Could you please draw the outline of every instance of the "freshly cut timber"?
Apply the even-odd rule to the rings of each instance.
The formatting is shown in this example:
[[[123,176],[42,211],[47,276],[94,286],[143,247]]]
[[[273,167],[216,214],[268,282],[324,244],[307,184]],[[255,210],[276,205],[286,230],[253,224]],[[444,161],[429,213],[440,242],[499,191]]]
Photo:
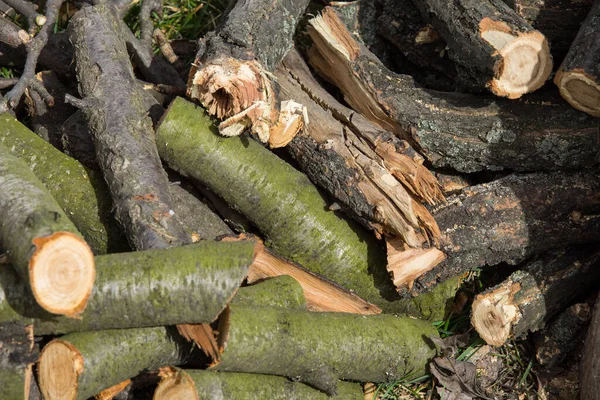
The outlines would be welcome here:
[[[32,327],[21,323],[9,322],[0,322],[0,399],[30,400],[30,395],[31,381],[34,380],[32,367],[37,360],[39,353],[38,347],[34,342]]]
[[[10,270],[7,265],[1,265],[0,276],[0,322],[16,321],[33,325],[36,335],[59,334],[81,331],[123,328],[133,328],[184,323],[212,323],[226,306],[245,278],[254,257],[255,241],[220,242],[204,241],[198,243],[172,248],[106,255],[96,257],[97,274],[94,289],[89,299],[85,313],[78,319],[52,316],[35,306],[25,287]]]
[[[535,351],[537,361],[543,366],[547,368],[551,368],[558,365],[566,359],[570,352],[577,348],[581,344],[585,338],[586,329],[591,318],[592,311],[590,307],[587,303],[577,303],[567,309],[550,322],[540,331],[535,335]]]
[[[554,81],[559,88],[561,94],[572,106],[593,116],[600,117],[600,2],[596,0],[587,18],[583,23],[564,60],[556,74]]]
[[[22,160],[12,155],[4,144],[0,144],[0,218],[0,246],[9,256],[12,265],[29,287],[39,305],[53,314],[62,314],[73,317],[83,312],[94,285],[95,265],[92,251],[60,206],[29,168]]]
[[[442,232],[440,249],[446,254],[447,259],[416,279],[410,292],[415,295],[427,291],[448,277],[466,273],[473,268],[494,265],[504,262],[515,265],[534,255],[571,244],[599,242],[600,238],[600,178],[596,172],[569,174],[564,173],[512,175],[487,183],[464,189],[461,194],[448,198],[448,202],[434,210],[433,214]],[[410,287],[410,280],[405,284]]]
[[[119,25],[119,17],[115,8],[110,4],[100,4],[93,7],[83,8],[74,15],[69,24],[69,34],[74,47],[80,93],[84,99],[69,98],[72,103],[80,107],[86,116],[94,141],[98,161],[113,198],[116,218],[121,224],[132,247],[138,250],[167,247],[191,242],[191,238],[186,232],[173,209],[167,176],[162,166],[154,144],[152,124],[143,105],[142,89],[137,85],[128,53]]]
[[[595,287],[600,280],[600,252],[584,248],[572,247],[567,249],[549,253],[512,274],[508,279],[476,296],[472,306],[471,322],[481,337],[490,345],[501,346],[511,337],[519,337],[543,328],[551,318],[565,309],[576,297]]]
[[[338,382],[338,394],[333,397],[302,383],[290,381],[289,379],[279,376],[242,373],[221,373],[202,370],[183,370],[171,367],[161,369],[160,374],[162,378],[154,394],[153,400],[202,400],[225,399],[234,400],[257,399],[284,400],[295,399],[318,400],[363,400],[363,394],[362,387],[357,383]]]
[[[111,213],[112,201],[108,193],[108,189],[101,175],[96,171],[86,168],[75,160],[64,154],[32,132],[13,117],[6,113],[0,116],[0,142],[10,150],[11,154],[18,157],[24,161],[55,199],[81,233],[96,255],[111,252],[128,251],[128,246],[125,238]]]
[[[379,382],[387,382],[412,376],[416,377],[423,372],[427,362],[435,354],[435,348],[428,338],[438,334],[430,323],[407,317],[398,317],[390,315],[373,315],[369,316],[340,313],[312,313],[307,311],[233,305],[221,317],[218,329],[219,333],[218,342],[222,352],[220,361],[209,369],[221,371],[248,372],[293,377],[301,382],[307,383],[330,394],[335,394],[339,379]]]
[[[409,142],[436,167],[443,168],[449,167],[460,172],[474,172],[486,169],[495,170],[504,169],[531,171],[582,168],[594,164],[598,150],[598,125],[595,119],[574,110],[558,96],[533,96],[517,101],[455,93],[440,92],[422,88],[415,83],[411,76],[392,73],[365,47],[354,39],[341,22],[334,10],[327,8],[321,15],[311,20],[309,32],[314,44],[309,53],[309,60],[318,73],[339,87],[349,105],[368,119]]]
[[[600,379],[600,298],[599,297],[594,308],[593,315],[588,331],[583,352],[583,357],[580,368],[580,399],[596,400],[600,399],[600,392],[598,389],[598,383]]]
[[[450,49],[449,56],[457,63],[468,69],[473,79],[496,95],[513,99],[541,88],[552,71],[552,60],[546,38],[538,31],[534,29],[521,17],[500,0],[457,0],[450,4],[443,0],[425,0],[414,2],[424,18],[430,22],[445,40]]]
[[[178,335],[174,328],[156,327],[152,328],[123,329],[73,333],[51,341],[42,350],[38,366],[38,378],[41,391],[46,400],[84,400],[102,391],[137,375],[146,370],[153,370],[170,365],[180,365],[194,357],[193,345]]]
[[[381,234],[399,235],[411,246],[420,246],[426,237],[437,241],[439,231],[435,222],[426,208],[421,205],[420,201],[434,204],[444,199],[434,176],[420,163],[419,157],[407,142],[399,139],[342,105],[316,82],[299,53],[292,49],[284,59],[275,74],[281,89],[281,93],[302,103],[307,109],[311,123],[286,147],[314,183],[325,189],[340,202],[344,209],[352,213],[359,222]]]
[[[401,299],[389,278],[385,266],[382,246],[358,226],[341,219],[332,211],[327,211],[328,205],[307,177],[256,142],[242,137],[224,138],[217,135],[211,121],[202,108],[179,98],[170,105],[157,130],[157,146],[161,156],[169,166],[183,175],[199,180],[245,216],[264,234],[267,245],[277,253],[313,272],[318,274],[355,293],[363,299],[380,307],[385,312],[405,312],[409,309],[412,316],[423,312],[431,316],[442,314],[448,297],[452,297],[456,291],[456,280],[450,282],[432,296],[426,296],[422,299]]]
[[[251,127],[252,132],[257,134],[262,142],[268,142],[273,147],[285,146],[304,125],[304,119],[301,105],[293,101],[280,101],[276,80],[270,79],[270,74],[293,46],[293,37],[296,27],[308,4],[309,0],[238,0],[230,8],[217,30],[208,34],[201,40],[198,53],[190,71],[188,86],[188,96],[199,101],[211,114],[223,120],[219,126],[219,132],[225,136],[237,136],[247,127]]]

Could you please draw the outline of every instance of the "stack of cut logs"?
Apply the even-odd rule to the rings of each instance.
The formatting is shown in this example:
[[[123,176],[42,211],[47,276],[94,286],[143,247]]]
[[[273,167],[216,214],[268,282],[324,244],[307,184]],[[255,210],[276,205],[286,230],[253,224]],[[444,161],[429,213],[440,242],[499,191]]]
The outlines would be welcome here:
[[[600,399],[595,387],[600,375],[600,305],[590,307],[600,275],[600,173],[597,169],[600,107],[600,1],[478,0],[374,0],[308,4],[309,0],[234,0],[215,30],[200,38],[191,55],[188,42],[166,40],[149,16],[163,7],[160,0],[141,0],[139,38],[122,22],[131,2],[110,0],[80,3],[65,32],[52,34],[63,0],[47,0],[43,16],[26,0],[1,0],[0,5],[0,64],[24,71],[19,79],[0,78],[3,94],[0,105],[0,399],[130,399],[150,387],[155,399],[322,399],[363,399],[362,382],[390,382],[422,376],[440,348],[434,322],[449,317],[459,285],[476,270],[495,270],[506,278],[474,297],[470,323],[488,344],[498,346],[536,331],[537,359],[542,366],[560,363],[588,331],[581,376],[582,399]],[[10,21],[15,12],[24,17],[28,32]],[[163,54],[153,55],[153,39]]]

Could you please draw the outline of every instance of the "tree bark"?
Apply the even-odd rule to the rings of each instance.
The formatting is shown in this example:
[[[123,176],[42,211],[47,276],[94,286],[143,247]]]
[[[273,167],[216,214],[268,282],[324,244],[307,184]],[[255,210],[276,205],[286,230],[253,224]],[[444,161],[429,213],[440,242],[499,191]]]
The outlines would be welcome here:
[[[494,265],[504,262],[514,265],[534,255],[571,244],[597,242],[600,237],[600,193],[599,179],[596,173],[567,174],[557,173],[548,174],[539,173],[524,175],[510,175],[492,182],[467,188],[459,195],[448,199],[447,203],[437,208],[433,213],[442,233],[440,249],[446,253],[447,260],[416,279],[411,293],[416,294],[430,289],[448,277],[463,274],[473,268]]]
[[[308,4],[309,0],[240,0],[232,3],[217,31],[209,33],[200,43],[200,48],[190,71],[188,85],[188,96],[199,101],[213,115],[220,119],[226,119],[219,126],[220,133],[227,136],[239,135],[246,126],[250,126],[253,133],[257,133],[261,141],[273,144],[278,141],[278,124],[283,106],[280,102],[277,84],[265,74],[273,71],[293,45],[293,37],[296,27]]]
[[[0,322],[0,383],[0,397],[3,399],[15,399],[30,400],[30,393],[31,381],[33,378],[32,368],[38,357],[39,353],[38,347],[34,343],[33,333],[31,327],[20,323],[8,322]]]
[[[600,347],[600,296],[595,305],[592,319],[589,327],[584,347],[582,360],[580,370],[580,398],[588,400],[596,400],[600,399],[600,393],[597,384],[600,379],[600,358],[598,355]]]
[[[596,120],[573,110],[560,98],[556,100],[551,96],[531,97],[518,101],[511,101],[464,94],[439,92],[418,87],[410,76],[395,74],[388,70],[363,46],[354,40],[333,11],[327,8],[323,15],[312,20],[309,33],[315,44],[309,53],[309,60],[318,73],[340,88],[351,107],[382,127],[408,141],[437,168],[449,167],[461,172],[507,169],[525,171],[583,168],[596,163],[598,125]]]
[[[299,54],[292,49],[275,73],[283,95],[301,102],[307,109],[311,123],[287,147],[292,156],[312,180],[341,202],[343,207],[362,224],[380,234],[400,235],[410,246],[420,246],[425,236],[437,240],[439,231],[430,213],[418,201],[434,204],[443,199],[438,183],[428,170],[415,160],[416,154],[410,145],[366,120],[340,104],[316,82]]]
[[[52,316],[37,307],[21,282],[8,268],[4,268],[0,276],[0,322],[14,321],[32,324],[36,335],[61,334],[80,331],[133,328],[184,323],[211,323],[222,312],[245,278],[254,257],[254,241],[222,242],[203,241],[195,244],[175,248],[96,256],[97,270],[96,282],[85,313],[78,319]]]
[[[44,309],[55,314],[63,314],[73,317],[83,312],[93,287],[95,272],[93,253],[76,228],[56,201],[23,161],[12,155],[4,144],[0,144],[0,185],[3,189],[0,194],[0,246],[7,252],[12,265],[31,290],[36,300]]]
[[[276,277],[270,278],[240,289],[231,300],[230,305],[242,304],[251,307],[279,307],[285,309],[294,309],[305,310],[307,306],[302,286],[293,277],[286,275],[282,275]]]
[[[467,69],[475,81],[496,95],[513,99],[518,98],[525,94],[539,89],[545,82],[552,70],[552,62],[547,41],[541,33],[533,28],[522,18],[500,0],[458,0],[450,5],[442,0],[425,0],[414,2],[424,18],[431,23],[446,41],[450,50],[449,54],[450,58]]]
[[[168,190],[168,181],[155,148],[151,120],[145,116],[141,92],[136,82],[120,28],[119,18],[115,9],[110,4],[101,4],[96,6],[84,8],[74,15],[69,24],[69,34],[74,46],[79,86],[84,100],[76,101],[82,108],[88,121],[94,140],[98,161],[113,198],[117,219],[124,228],[130,244],[136,249],[164,248],[179,244],[192,242],[173,211],[172,200]]]
[[[600,117],[600,69],[598,65],[600,61],[600,21],[600,1],[596,1],[582,25],[576,37],[572,43],[568,53],[556,74],[554,81],[559,88],[561,94],[572,106],[593,116]]]
[[[165,368],[161,370],[162,379],[157,388],[154,395],[154,400],[206,400],[219,399],[242,400],[262,399],[279,400],[299,399],[314,400],[363,400],[363,394],[361,386],[355,383],[338,382],[338,395],[331,397],[320,391],[302,383],[291,381],[283,377],[277,376],[242,373],[217,373],[201,370],[183,370],[176,368]]]
[[[483,339],[489,344],[500,347],[511,337],[518,337],[540,330],[555,315],[561,312],[579,296],[594,287],[600,279],[600,252],[583,248],[573,247],[565,250],[549,253],[540,259],[530,263],[500,284],[487,290],[476,297],[473,303],[471,320],[473,325]]]
[[[335,394],[338,380],[343,379],[376,382],[385,382],[405,378],[410,375],[414,377],[423,372],[428,359],[434,355],[435,348],[428,338],[437,335],[434,327],[428,323],[406,317],[401,318],[389,315],[366,316],[338,313],[313,313],[295,310],[284,310],[277,308],[252,308],[241,306],[231,306],[229,314],[221,317],[219,343],[223,349],[220,362],[209,369],[221,371],[248,372],[292,377],[322,390],[329,394]]]

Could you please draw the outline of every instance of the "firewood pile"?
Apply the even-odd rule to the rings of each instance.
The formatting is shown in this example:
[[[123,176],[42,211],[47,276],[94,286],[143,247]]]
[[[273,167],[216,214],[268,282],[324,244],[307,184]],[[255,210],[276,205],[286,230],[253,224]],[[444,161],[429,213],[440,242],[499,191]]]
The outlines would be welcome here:
[[[427,373],[434,377],[430,395],[442,398],[497,398],[476,374],[474,364],[454,358],[433,322],[446,319],[472,301],[469,323],[486,345],[499,347],[534,333],[536,365],[552,367],[582,351],[580,398],[599,399],[600,302],[594,307],[600,274],[600,174],[598,170],[600,98],[600,1],[474,0],[388,0],[311,3],[307,0],[233,0],[215,29],[191,43],[168,40],[150,17],[162,10],[162,0],[141,0],[138,36],[123,22],[133,3],[119,0],[70,2],[47,0],[42,7],[25,0],[0,0],[0,65],[20,71],[19,78],[0,78],[0,399],[255,399],[363,399],[372,384],[415,379]],[[481,270],[497,277],[468,301],[460,288]],[[54,32],[61,16],[69,20],[66,31]]]

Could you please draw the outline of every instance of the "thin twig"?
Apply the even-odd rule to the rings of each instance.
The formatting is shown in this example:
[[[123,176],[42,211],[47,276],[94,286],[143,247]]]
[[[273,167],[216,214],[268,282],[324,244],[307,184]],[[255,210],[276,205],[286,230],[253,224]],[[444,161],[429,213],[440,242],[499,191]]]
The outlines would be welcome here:
[[[39,26],[43,26],[47,21],[47,17],[36,12],[33,4],[25,0],[3,0],[3,2],[12,7],[19,13],[24,16],[27,20],[28,26],[28,32],[33,35],[38,25]]]
[[[27,32],[12,22],[0,16],[0,42],[5,43],[14,48],[27,43],[30,41],[31,37]]]
[[[53,106],[55,102],[54,98],[48,91],[45,87],[43,83],[37,79],[32,79],[30,82],[29,87],[37,93],[38,93],[43,100],[49,107]]]
[[[18,78],[0,78],[0,89],[5,89],[9,87],[13,86],[18,82]]]
[[[151,49],[152,43],[152,33],[154,29],[154,25],[151,16],[152,11],[156,12],[160,17],[162,14],[162,0],[143,0],[141,6],[139,15],[140,27],[140,39],[143,44],[147,47]]]

